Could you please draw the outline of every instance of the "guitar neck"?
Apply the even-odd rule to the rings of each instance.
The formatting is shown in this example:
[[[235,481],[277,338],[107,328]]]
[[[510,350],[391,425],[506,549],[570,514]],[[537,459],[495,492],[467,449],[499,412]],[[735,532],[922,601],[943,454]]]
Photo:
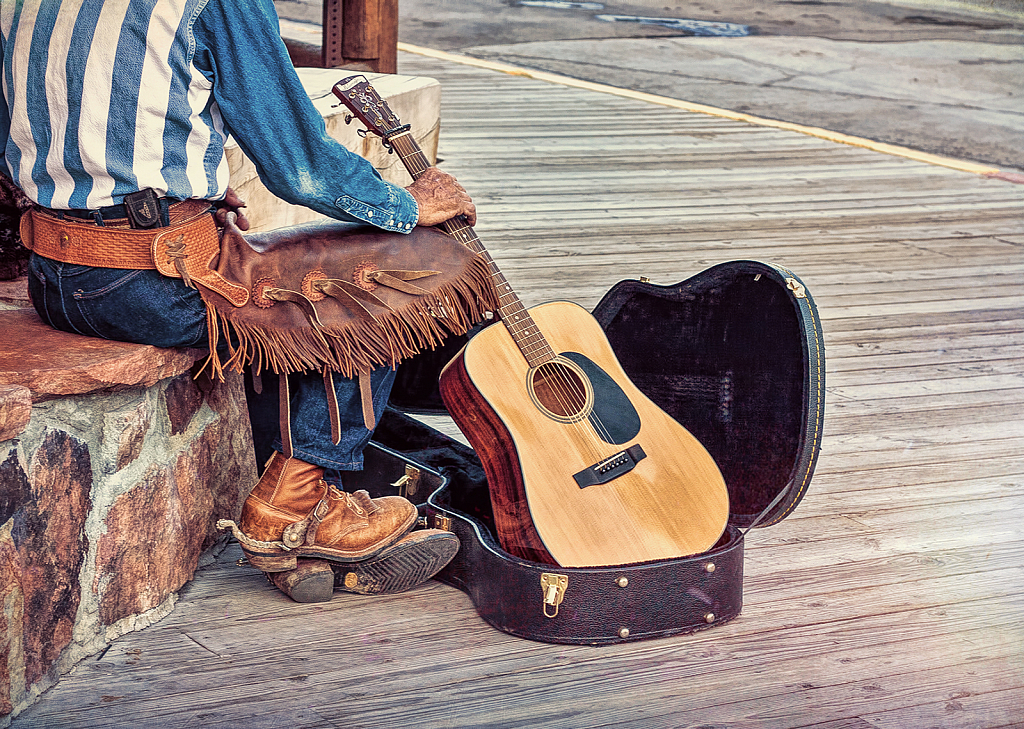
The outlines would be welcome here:
[[[532,318],[482,243],[465,216],[460,215],[442,223],[439,227],[483,257],[487,263],[499,301],[498,315],[530,366],[535,367],[555,359],[555,354]],[[430,166],[428,159],[407,128],[392,135],[386,135],[385,140],[400,157],[414,180],[423,174]]]

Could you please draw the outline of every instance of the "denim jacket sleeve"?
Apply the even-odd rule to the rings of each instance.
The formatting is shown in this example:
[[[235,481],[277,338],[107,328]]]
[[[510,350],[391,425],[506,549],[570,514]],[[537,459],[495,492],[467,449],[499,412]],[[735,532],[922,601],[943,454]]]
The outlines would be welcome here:
[[[256,167],[262,182],[278,197],[341,220],[368,223],[387,230],[406,233],[415,226],[418,216],[418,205],[407,190],[383,180],[371,164],[327,135],[322,117],[310,101],[294,69],[280,35],[278,19],[271,0],[249,0],[237,3],[224,0],[209,0],[194,24],[195,50],[192,64],[212,82],[214,97],[229,132]]]

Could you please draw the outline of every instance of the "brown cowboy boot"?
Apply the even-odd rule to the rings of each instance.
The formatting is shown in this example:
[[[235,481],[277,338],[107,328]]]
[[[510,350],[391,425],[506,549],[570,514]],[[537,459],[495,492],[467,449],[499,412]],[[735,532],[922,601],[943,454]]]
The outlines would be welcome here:
[[[340,491],[323,480],[323,468],[275,452],[262,476],[243,505],[240,525],[222,521],[221,526],[232,527],[251,565],[265,572],[279,572],[295,569],[298,556],[341,562],[359,561],[373,556],[405,535],[416,524],[417,508],[404,498],[393,496],[371,499],[367,492],[362,490],[351,494]]]

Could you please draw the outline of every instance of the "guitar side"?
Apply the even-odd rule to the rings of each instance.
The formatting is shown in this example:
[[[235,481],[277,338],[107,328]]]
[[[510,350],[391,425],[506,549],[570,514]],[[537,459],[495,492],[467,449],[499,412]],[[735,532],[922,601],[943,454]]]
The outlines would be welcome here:
[[[597,322],[582,308],[566,302],[552,302],[529,310],[554,350],[576,358],[592,371],[596,379],[610,384],[602,389],[629,398],[599,412],[608,425],[598,434],[587,420],[557,419],[540,407],[529,386],[531,371],[505,326],[496,324],[478,333],[441,375],[441,391],[452,416],[480,455],[489,481],[499,539],[506,550],[525,559],[569,566],[613,565],[680,557],[710,549],[724,530],[728,517],[728,492],[713,459],[693,436],[640,392],[625,375]],[[637,447],[642,455],[626,471],[605,482],[574,481]],[[594,391],[595,413],[600,411],[602,387]],[[628,438],[607,437],[613,434],[625,430]]]
[[[498,539],[506,551],[526,560],[555,565],[556,561],[548,552],[535,528],[530,514],[515,442],[499,416],[476,387],[466,368],[464,357],[468,344],[443,368],[439,381],[440,391],[448,411],[460,429],[464,433],[480,459],[487,479]],[[476,335],[481,336],[486,330]]]

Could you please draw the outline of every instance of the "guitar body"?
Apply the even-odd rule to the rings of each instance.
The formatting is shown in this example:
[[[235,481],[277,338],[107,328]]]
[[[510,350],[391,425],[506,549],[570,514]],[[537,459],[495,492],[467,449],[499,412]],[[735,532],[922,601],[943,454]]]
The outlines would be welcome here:
[[[505,325],[499,322],[478,333],[440,375],[441,394],[450,413],[480,457],[487,476],[499,541],[505,550],[524,559],[573,567],[616,565],[682,557],[711,549],[725,529],[729,513],[728,492],[716,464],[701,443],[637,389],[622,370],[597,321],[579,305],[554,301],[528,310],[541,333],[558,357],[555,362],[531,369]]]

